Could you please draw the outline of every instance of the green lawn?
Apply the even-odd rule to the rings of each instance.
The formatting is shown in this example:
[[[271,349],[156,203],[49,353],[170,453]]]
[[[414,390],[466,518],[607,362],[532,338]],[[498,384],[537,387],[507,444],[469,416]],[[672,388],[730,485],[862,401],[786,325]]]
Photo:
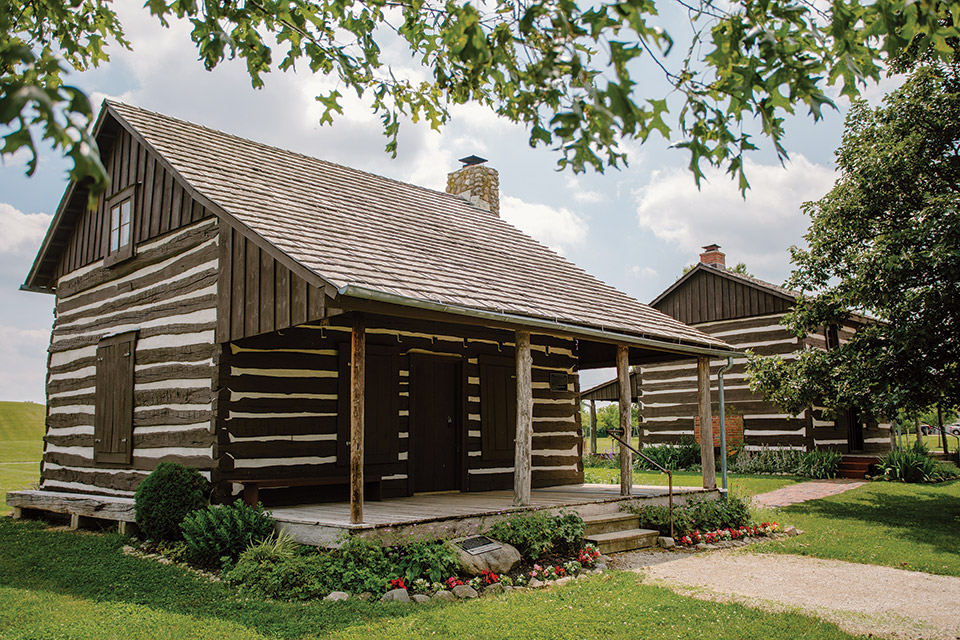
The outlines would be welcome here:
[[[728,474],[728,484],[730,492],[738,496],[746,498],[800,482],[807,479],[791,476],[749,475]],[[584,473],[584,483],[619,484],[619,469],[585,467]],[[667,485],[668,480],[666,474],[655,472],[645,472],[641,473],[633,472],[634,484],[643,485]],[[700,472],[684,471],[673,472],[674,486],[702,486],[702,477]],[[718,473],[718,485],[720,481]]]
[[[0,401],[0,514],[8,512],[4,497],[7,491],[25,488],[39,481],[39,464],[42,454],[44,429],[45,407],[35,403]]]
[[[759,517],[794,525],[805,531],[804,535],[790,539],[756,545],[750,548],[760,552],[789,553],[895,567],[960,577],[960,479],[948,483],[929,485],[876,482],[832,497],[759,513]]]
[[[941,435],[928,435],[921,437],[931,452],[943,452]],[[958,441],[956,437],[947,435],[948,447],[949,452],[956,452],[958,447]],[[915,435],[902,440],[904,446],[911,446],[915,441]]]
[[[773,640],[800,638],[844,639],[853,637],[826,623],[800,615],[764,612],[737,605],[703,602],[640,583],[640,575],[629,573],[607,574],[546,591],[521,593],[452,605],[415,605],[367,603],[357,601],[284,603],[238,596],[231,587],[197,578],[186,570],[120,554],[123,539],[115,534],[94,535],[46,529],[41,525],[0,519],[0,638],[63,638],[128,640],[162,638],[388,638],[453,637],[470,639],[505,638],[708,638],[712,639],[769,638]]]

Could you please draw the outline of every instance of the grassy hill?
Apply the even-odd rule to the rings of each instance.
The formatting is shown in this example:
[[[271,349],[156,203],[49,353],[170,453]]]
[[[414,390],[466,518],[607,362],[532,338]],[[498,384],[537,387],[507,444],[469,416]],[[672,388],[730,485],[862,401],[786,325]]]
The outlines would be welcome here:
[[[25,402],[0,401],[0,513],[5,513],[10,510],[6,507],[4,498],[7,491],[24,488],[39,481],[39,462],[42,456],[45,410],[44,405]]]

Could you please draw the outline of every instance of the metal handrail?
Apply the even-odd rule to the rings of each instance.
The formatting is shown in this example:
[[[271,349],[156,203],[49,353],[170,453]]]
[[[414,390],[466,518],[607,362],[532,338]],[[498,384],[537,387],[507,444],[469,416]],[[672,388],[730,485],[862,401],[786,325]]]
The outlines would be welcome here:
[[[670,537],[674,539],[674,519],[673,514],[674,502],[674,498],[672,478],[672,472],[658,463],[646,456],[642,452],[620,438],[617,434],[623,430],[617,429],[616,431],[612,430],[608,430],[607,434],[612,438],[638,455],[658,469],[662,472],[668,474],[669,510]]]

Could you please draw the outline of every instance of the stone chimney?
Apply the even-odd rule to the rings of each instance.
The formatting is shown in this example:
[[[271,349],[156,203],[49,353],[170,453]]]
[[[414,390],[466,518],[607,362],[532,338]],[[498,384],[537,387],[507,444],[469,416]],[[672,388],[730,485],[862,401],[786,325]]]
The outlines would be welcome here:
[[[704,252],[700,254],[700,263],[709,266],[720,269],[725,269],[725,254],[719,251],[719,245],[713,244],[703,246]]]
[[[499,216],[499,180],[498,173],[495,169],[485,166],[485,159],[472,155],[459,160],[464,166],[460,169],[448,174],[446,192],[463,198],[483,210],[490,211]]]

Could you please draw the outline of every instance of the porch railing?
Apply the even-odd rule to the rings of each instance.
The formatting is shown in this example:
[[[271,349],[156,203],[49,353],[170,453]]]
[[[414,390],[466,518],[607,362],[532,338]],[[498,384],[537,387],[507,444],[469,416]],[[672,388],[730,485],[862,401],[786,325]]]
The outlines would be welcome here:
[[[620,438],[623,433],[620,429],[609,429],[607,433],[611,438],[635,453],[662,472],[668,475],[669,511],[670,537],[674,539],[674,518],[673,514],[674,498],[672,476],[672,472],[645,455],[631,444]]]

